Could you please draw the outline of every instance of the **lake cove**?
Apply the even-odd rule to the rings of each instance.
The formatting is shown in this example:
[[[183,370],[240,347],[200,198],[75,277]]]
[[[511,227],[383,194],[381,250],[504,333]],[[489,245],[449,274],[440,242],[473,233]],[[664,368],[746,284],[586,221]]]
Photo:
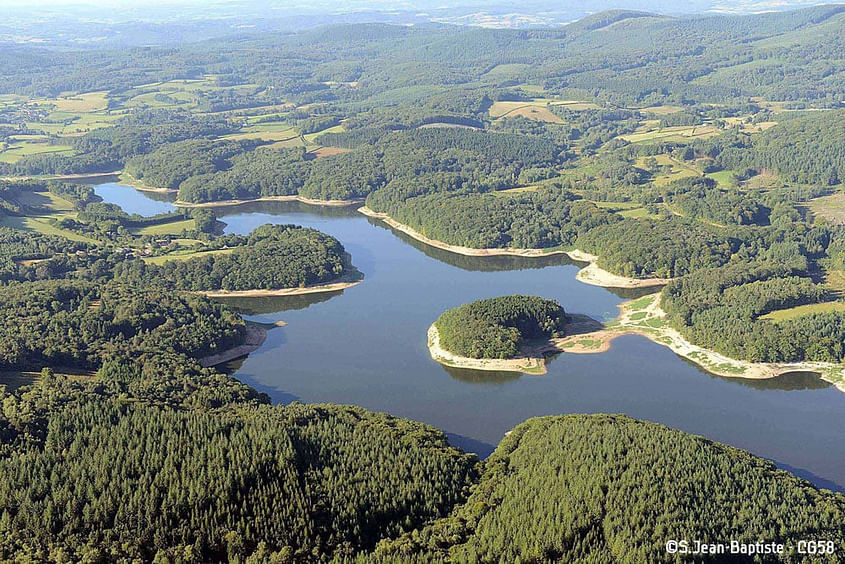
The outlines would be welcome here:
[[[557,300],[567,311],[610,323],[619,315],[618,305],[655,289],[610,290],[576,281],[575,275],[583,265],[561,255],[532,258],[512,256],[468,257],[428,246],[350,208],[323,208],[295,202],[249,203],[218,210],[227,232],[246,234],[264,223],[291,223],[315,228],[339,239],[364,277],[362,283],[339,292],[285,297],[237,298],[222,300],[241,310],[248,320],[264,323],[287,322],[287,326],[271,330],[262,346],[246,358],[227,365],[232,375],[283,404],[293,401],[349,403],[429,423],[447,431],[453,443],[485,457],[508,430],[531,416],[573,413],[623,413],[721,441],[769,459],[823,487],[845,488],[845,460],[829,453],[845,451],[845,395],[814,375],[803,373],[762,380],[718,377],[702,370],[664,347],[636,334],[617,337],[607,351],[600,354],[562,354],[546,360],[546,375],[523,375],[512,372],[484,372],[443,367],[431,358],[425,338],[429,327],[443,311],[474,300],[511,294],[535,295]],[[124,186],[99,195],[131,212],[142,213],[134,203],[137,197],[160,197]]]

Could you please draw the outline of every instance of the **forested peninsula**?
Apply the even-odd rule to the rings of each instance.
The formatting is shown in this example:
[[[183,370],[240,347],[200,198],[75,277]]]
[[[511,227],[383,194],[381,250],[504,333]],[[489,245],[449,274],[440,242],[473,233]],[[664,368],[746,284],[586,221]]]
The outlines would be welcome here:
[[[567,319],[566,313],[557,302],[533,296],[513,295],[475,301],[446,311],[430,327],[428,333],[428,345],[433,359],[448,366],[488,370],[498,370],[526,372],[543,372],[544,362],[540,350],[550,340],[565,335]]]
[[[545,350],[596,352],[621,333],[645,334],[714,372],[748,378],[795,365],[845,387],[845,65],[845,6],[830,5],[783,13],[673,17],[614,9],[556,28],[470,29],[449,25],[344,24],[282,34],[241,28],[236,36],[193,43],[106,50],[95,42],[43,45],[33,41],[3,43],[0,65],[0,371],[26,383],[0,387],[0,560],[75,562],[355,562],[676,561],[666,550],[667,539],[785,543],[787,551],[759,560],[837,562],[845,545],[845,496],[819,488],[745,451],[651,423],[608,414],[541,417],[515,426],[486,461],[451,445],[444,430],[360,407],[326,404],[271,405],[269,396],[222,372],[214,360],[251,346],[251,325],[214,295],[277,295],[336,290],[360,281],[341,240],[295,225],[262,226],[245,235],[226,233],[218,208],[262,199],[356,206],[423,241],[468,254],[540,257],[561,252],[591,264],[578,275],[584,282],[665,289],[626,303],[619,320],[591,328],[555,301],[518,295],[473,302],[446,312],[428,331],[433,352],[479,363],[515,363],[513,371],[542,372]],[[119,172],[138,185],[176,195],[180,210],[144,217],[103,201],[83,178]],[[798,540],[822,540],[824,552],[797,554]]]

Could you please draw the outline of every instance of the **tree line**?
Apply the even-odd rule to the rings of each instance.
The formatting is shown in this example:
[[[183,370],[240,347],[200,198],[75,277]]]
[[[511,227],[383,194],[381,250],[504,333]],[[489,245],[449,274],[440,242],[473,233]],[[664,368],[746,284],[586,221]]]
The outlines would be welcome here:
[[[566,314],[558,302],[533,296],[511,295],[472,302],[446,311],[435,322],[442,348],[458,355],[471,358],[512,358],[519,355],[523,346],[530,340],[553,338],[565,334]]]

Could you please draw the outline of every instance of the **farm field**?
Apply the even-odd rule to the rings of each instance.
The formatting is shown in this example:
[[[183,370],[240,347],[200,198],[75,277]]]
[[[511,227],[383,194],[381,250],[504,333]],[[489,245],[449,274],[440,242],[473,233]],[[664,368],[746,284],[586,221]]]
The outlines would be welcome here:
[[[144,261],[151,264],[155,264],[159,265],[169,261],[182,261],[205,256],[230,254],[235,249],[220,249],[211,251],[199,250],[191,250],[179,251],[169,254],[159,256],[143,257]]]
[[[845,302],[837,301],[829,302],[803,305],[791,308],[773,311],[760,318],[771,321],[776,323],[812,314],[845,311]]]
[[[696,126],[685,126],[661,127],[654,125],[645,125],[636,133],[621,135],[620,138],[633,143],[646,143],[658,141],[688,141],[694,139],[704,139],[715,136],[719,134],[719,130],[715,126],[705,124]]]

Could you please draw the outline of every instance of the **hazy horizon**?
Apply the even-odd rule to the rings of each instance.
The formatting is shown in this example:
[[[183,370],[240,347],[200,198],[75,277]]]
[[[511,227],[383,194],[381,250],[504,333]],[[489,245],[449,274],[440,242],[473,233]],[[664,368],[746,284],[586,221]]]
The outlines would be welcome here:
[[[497,0],[404,0],[398,1],[372,0],[143,0],[3,0],[0,43],[35,44],[77,48],[170,45],[229,36],[246,32],[287,32],[340,23],[386,23],[402,25],[415,25],[428,23],[493,28],[528,28],[561,26],[598,12],[613,9],[626,9],[651,12],[669,16],[685,16],[699,14],[746,14],[802,8],[822,4],[812,0],[690,0],[681,4],[671,0],[527,0],[518,4]]]

